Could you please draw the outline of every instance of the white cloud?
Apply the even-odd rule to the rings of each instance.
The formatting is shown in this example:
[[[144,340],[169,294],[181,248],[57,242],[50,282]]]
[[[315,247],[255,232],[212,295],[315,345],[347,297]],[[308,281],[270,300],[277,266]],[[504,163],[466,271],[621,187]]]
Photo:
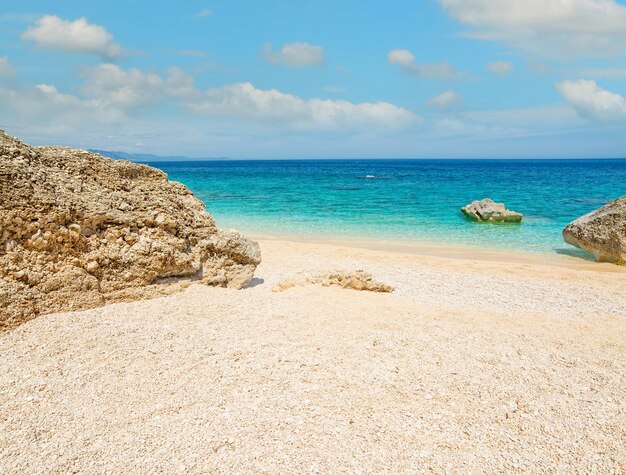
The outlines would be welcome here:
[[[557,84],[556,87],[562,95],[581,117],[592,120],[603,122],[615,122],[626,121],[626,98],[616,93],[603,89],[594,80],[584,80],[572,81],[568,80]]]
[[[47,15],[40,18],[34,26],[25,31],[22,35],[22,39],[34,41],[39,46],[75,53],[99,55],[111,59],[118,57],[122,54],[122,47],[113,41],[113,36],[104,27],[88,23],[84,17],[73,21],[65,20],[53,15]]]
[[[394,49],[389,52],[387,57],[389,64],[396,64],[408,70],[415,68],[415,56],[409,51],[405,49]]]
[[[431,79],[453,79],[458,77],[459,75],[455,68],[448,63],[432,64],[426,63],[416,64],[414,55],[409,51],[405,49],[394,49],[389,52],[387,58],[389,64],[393,64],[399,66],[405,71],[416,75],[420,77]]]
[[[501,76],[505,76],[511,73],[513,69],[513,63],[499,60],[488,64],[488,70],[493,74]]]
[[[196,13],[195,17],[202,18],[207,17],[212,15],[212,11],[210,9],[206,9],[206,8]]]
[[[86,79],[83,89],[85,95],[114,105],[123,109],[127,109],[145,105],[159,101],[164,87],[164,80],[156,73],[145,73],[135,68],[125,71],[117,65],[106,63],[85,70],[82,76]]]
[[[429,105],[438,109],[445,110],[454,108],[459,106],[463,104],[463,99],[461,95],[454,91],[446,91],[436,96],[431,98],[428,102]]]
[[[239,83],[205,91],[201,97],[189,102],[188,106],[196,111],[216,116],[224,116],[266,122],[270,124],[281,123],[301,129],[313,129],[358,128],[371,126],[391,128],[402,127],[419,121],[418,117],[407,110],[385,102],[367,103],[353,103],[341,100],[304,99],[275,90],[263,90],[255,88],[251,83]]]
[[[34,86],[17,87],[12,89],[0,87],[0,110],[9,115],[3,120],[21,121],[33,127],[55,127],[67,130],[74,130],[92,124],[110,124],[117,123],[124,119],[124,113],[110,105],[94,99],[85,99],[72,95],[59,92],[56,87],[48,84],[41,84]]]
[[[536,52],[542,55],[565,56],[606,56],[626,54],[626,6],[614,0],[439,0],[449,14],[460,21],[476,28],[470,35],[475,38],[489,40],[504,40],[516,46]]]
[[[262,51],[262,55],[266,62],[276,64],[280,64],[291,67],[306,67],[323,65],[325,58],[324,48],[306,43],[302,43],[284,44],[280,51],[273,51],[271,44],[263,45]]]
[[[196,89],[194,78],[186,74],[181,68],[175,67],[169,67],[167,78],[164,83],[165,87],[164,93],[169,96],[179,98],[186,98],[188,99],[199,95],[199,91]]]
[[[0,76],[10,76],[14,74],[15,74],[15,68],[10,64],[8,56],[2,56],[4,57],[0,57]]]
[[[158,103],[170,98],[184,98],[189,99],[200,94],[194,84],[193,78],[187,75],[179,68],[169,68],[167,78],[162,78],[159,74],[151,72],[144,72],[135,68],[126,71],[114,64],[106,63],[84,70],[83,75],[85,81],[83,92],[87,97],[101,101],[122,110],[126,110]]]
[[[251,83],[238,83],[202,91],[195,86],[193,77],[186,74],[179,68],[170,68],[166,76],[137,69],[124,70],[116,64],[104,63],[83,71],[84,83],[81,97],[61,93],[54,86],[42,85],[22,91],[6,90],[4,96],[0,96],[0,111],[7,102],[16,110],[30,110],[33,116],[57,113],[61,116],[72,115],[72,123],[80,122],[73,119],[83,113],[87,122],[102,114],[105,118],[130,119],[135,109],[166,103],[183,106],[180,112],[191,111],[215,118],[251,121],[269,129],[284,130],[292,129],[330,131],[386,130],[397,129],[420,122],[419,118],[410,111],[386,102],[372,102],[354,103],[343,100],[305,99],[273,89],[269,90],[256,89]]]

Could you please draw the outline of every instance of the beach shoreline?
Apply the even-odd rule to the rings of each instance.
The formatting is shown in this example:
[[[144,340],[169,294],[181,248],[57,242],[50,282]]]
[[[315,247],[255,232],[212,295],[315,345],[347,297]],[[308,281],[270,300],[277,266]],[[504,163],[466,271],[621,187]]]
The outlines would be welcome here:
[[[267,241],[335,246],[429,257],[451,259],[519,264],[524,264],[559,267],[571,269],[611,273],[626,274],[626,266],[619,266],[615,264],[595,261],[591,255],[564,243],[564,248],[572,252],[547,252],[517,251],[497,248],[435,242],[381,238],[377,239],[342,236],[330,236],[283,234],[256,232],[245,233],[251,238],[260,242]]]

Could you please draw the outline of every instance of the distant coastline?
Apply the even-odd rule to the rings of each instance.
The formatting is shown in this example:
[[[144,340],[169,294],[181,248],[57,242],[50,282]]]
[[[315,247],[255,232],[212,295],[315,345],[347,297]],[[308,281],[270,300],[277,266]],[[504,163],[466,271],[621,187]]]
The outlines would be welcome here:
[[[232,160],[228,157],[215,157],[193,158],[182,156],[165,156],[143,153],[134,153],[119,151],[110,151],[94,149],[89,149],[88,151],[99,154],[108,158],[119,160],[126,160],[139,163],[164,162],[175,161],[179,162],[184,161],[199,161]]]
[[[126,160],[140,163],[163,162],[191,162],[214,161],[237,161],[244,162],[248,161],[261,162],[266,161],[271,162],[276,161],[280,162],[296,160],[303,162],[330,161],[377,161],[381,160],[396,161],[474,161],[500,161],[505,160],[513,162],[536,161],[554,162],[581,161],[626,161],[626,157],[584,157],[562,158],[535,158],[515,157],[511,158],[475,157],[463,158],[447,157],[327,157],[293,158],[262,158],[217,156],[213,157],[192,157],[184,155],[175,155],[171,156],[155,154],[94,149],[87,149],[91,152],[97,153],[109,158],[121,160]]]

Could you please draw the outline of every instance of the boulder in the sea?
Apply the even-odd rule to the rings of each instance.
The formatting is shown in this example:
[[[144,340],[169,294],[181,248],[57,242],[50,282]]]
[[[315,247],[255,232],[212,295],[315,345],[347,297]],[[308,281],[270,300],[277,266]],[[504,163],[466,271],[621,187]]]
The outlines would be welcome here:
[[[626,195],[607,204],[601,208],[579,218],[567,225],[563,232],[563,236],[566,242],[593,254],[597,261],[610,262],[626,266]]]
[[[509,223],[517,223],[521,222],[523,217],[522,213],[515,212],[507,209],[503,203],[497,203],[488,198],[481,200],[476,200],[462,208],[461,211],[467,216],[475,221],[484,222]]]
[[[168,181],[166,173],[149,166],[113,160],[85,151],[59,147],[31,147],[0,131],[0,330],[10,328],[39,314],[93,307],[110,301],[139,299],[167,293],[168,283],[184,279],[218,286],[241,288],[249,283],[261,258],[258,244],[233,231],[219,231],[202,203],[182,184]]]

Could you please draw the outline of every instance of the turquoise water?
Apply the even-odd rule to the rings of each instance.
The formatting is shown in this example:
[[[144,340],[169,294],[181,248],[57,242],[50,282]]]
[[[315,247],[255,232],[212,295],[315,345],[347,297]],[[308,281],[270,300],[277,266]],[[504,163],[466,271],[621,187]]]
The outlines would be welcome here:
[[[220,227],[259,233],[400,240],[450,243],[524,251],[565,252],[572,248],[563,242],[561,232],[564,226],[578,217],[626,193],[626,160],[340,160],[272,161],[264,160],[234,161],[224,160],[150,163],[168,173],[170,179],[184,183],[204,202]],[[473,200],[485,197],[504,202],[509,209],[524,213],[524,223],[503,225],[478,223],[465,220],[459,208]]]

